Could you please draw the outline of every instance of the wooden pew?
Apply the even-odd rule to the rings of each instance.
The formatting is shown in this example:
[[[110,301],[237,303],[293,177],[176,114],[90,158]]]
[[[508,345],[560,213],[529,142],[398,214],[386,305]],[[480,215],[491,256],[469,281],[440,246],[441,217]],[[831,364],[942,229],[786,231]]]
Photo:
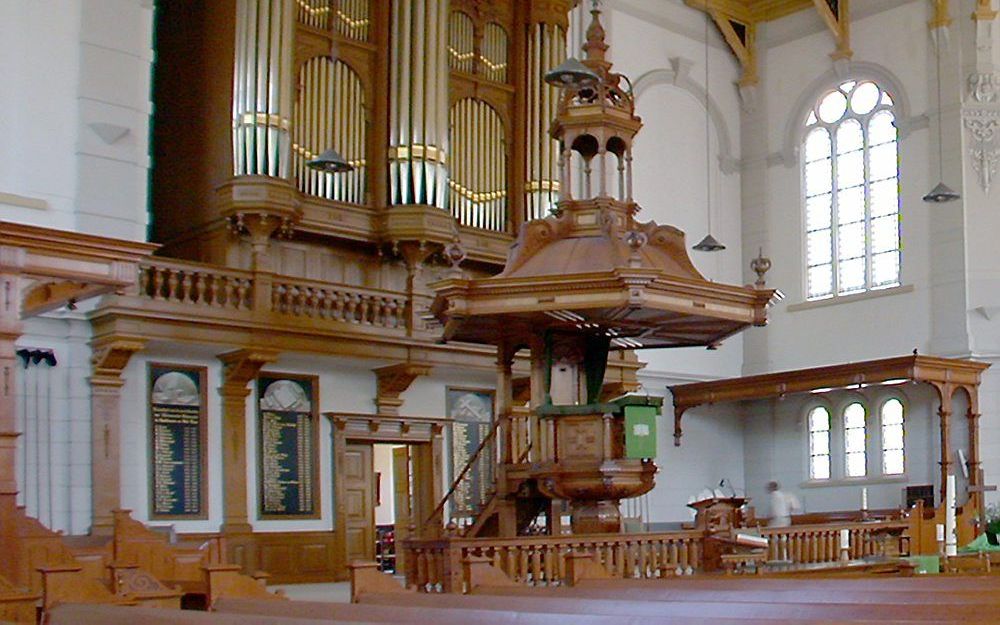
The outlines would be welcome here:
[[[64,604],[55,607],[51,610],[45,623],[49,625],[238,625],[318,625],[318,623],[335,623],[339,625],[361,625],[362,621],[323,621],[275,616],[263,616],[243,614],[224,614],[187,610],[172,610],[137,607],[122,607],[106,605]]]
[[[17,588],[4,578],[0,576],[0,622],[23,623],[35,623],[37,619],[37,605],[40,595],[34,594],[23,588]]]
[[[383,605],[293,601],[282,604],[242,599],[223,599],[216,603],[218,613],[269,615],[314,619],[326,623],[348,619],[374,623],[418,622],[439,625],[546,625],[700,625],[727,623],[734,625],[774,625],[774,619],[714,619],[685,617],[681,618],[645,616],[573,614],[554,612],[543,613],[520,611],[516,600],[508,601],[509,609],[488,610],[451,607],[453,595],[424,595],[432,597],[439,606],[435,607],[401,605]],[[782,623],[809,625],[840,623],[838,621],[828,621],[785,619]],[[863,621],[872,625],[876,623],[893,625],[899,621]],[[401,602],[405,597],[399,594],[398,598]],[[935,623],[945,621],[929,621]]]

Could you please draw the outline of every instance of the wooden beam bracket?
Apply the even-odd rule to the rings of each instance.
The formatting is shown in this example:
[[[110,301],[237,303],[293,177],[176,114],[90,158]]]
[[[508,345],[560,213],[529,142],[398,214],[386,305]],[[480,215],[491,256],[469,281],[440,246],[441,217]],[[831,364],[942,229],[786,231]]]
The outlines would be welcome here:
[[[377,368],[372,371],[376,374],[377,386],[377,393],[374,400],[379,414],[398,415],[404,400],[399,396],[408,389],[416,378],[430,374],[432,367],[426,364],[409,362],[404,362]]]

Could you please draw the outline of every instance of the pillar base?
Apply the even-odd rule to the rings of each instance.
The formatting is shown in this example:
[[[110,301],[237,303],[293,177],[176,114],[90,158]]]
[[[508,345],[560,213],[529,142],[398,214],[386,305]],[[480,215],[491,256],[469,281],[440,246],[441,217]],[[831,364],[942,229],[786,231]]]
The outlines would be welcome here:
[[[574,501],[571,505],[571,526],[574,534],[606,533],[619,533],[621,529],[621,518],[618,500],[606,500],[602,501]]]

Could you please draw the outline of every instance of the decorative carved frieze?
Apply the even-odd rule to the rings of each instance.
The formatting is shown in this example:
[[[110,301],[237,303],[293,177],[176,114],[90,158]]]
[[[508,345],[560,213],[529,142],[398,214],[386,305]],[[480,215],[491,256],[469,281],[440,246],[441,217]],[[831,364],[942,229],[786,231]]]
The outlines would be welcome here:
[[[1000,130],[1000,110],[971,109],[964,112],[964,126],[969,131],[972,140],[968,148],[973,168],[977,174],[981,188],[988,194],[1000,160],[1000,141],[998,141],[998,130]]]

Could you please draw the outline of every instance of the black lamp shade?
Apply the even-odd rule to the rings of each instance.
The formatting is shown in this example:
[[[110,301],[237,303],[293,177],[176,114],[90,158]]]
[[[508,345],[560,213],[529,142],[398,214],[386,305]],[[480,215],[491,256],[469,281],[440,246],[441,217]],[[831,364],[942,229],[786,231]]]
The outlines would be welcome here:
[[[353,166],[341,155],[336,151],[332,149],[328,149],[314,159],[306,162],[306,164],[309,168],[328,173],[340,173],[353,170]]]
[[[922,198],[924,202],[935,203],[944,203],[954,201],[960,199],[960,195],[942,182],[940,182],[929,192]]]
[[[545,83],[561,88],[579,89],[594,85],[600,81],[600,76],[575,58],[569,57],[563,63],[544,74]]]
[[[694,245],[692,249],[703,252],[715,252],[725,250],[726,248],[723,244],[719,243],[711,234],[707,234],[700,242]]]

